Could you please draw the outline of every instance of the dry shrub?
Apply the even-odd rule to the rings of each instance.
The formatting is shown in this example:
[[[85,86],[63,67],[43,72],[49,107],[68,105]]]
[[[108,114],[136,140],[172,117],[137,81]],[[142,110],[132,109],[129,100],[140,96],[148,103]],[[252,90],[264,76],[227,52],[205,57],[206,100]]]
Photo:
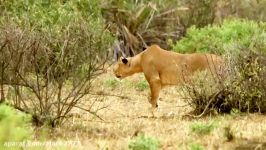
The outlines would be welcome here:
[[[240,54],[234,59],[232,64],[233,68],[231,68],[233,77],[231,77],[231,81],[229,83],[228,88],[230,88],[231,93],[227,99],[227,102],[231,104],[235,108],[236,108],[242,112],[262,112],[262,113],[266,112],[266,67],[265,69],[266,63],[266,57],[265,53],[261,52],[262,51],[257,52],[250,50],[242,50]]]
[[[256,52],[250,49],[242,49],[241,52],[234,55],[231,53],[228,59],[228,64],[224,72],[227,72],[227,75],[225,79],[217,73],[213,74],[207,74],[204,72],[200,73],[195,77],[197,78],[196,82],[187,82],[183,88],[187,102],[191,105],[194,110],[194,114],[199,115],[196,117],[200,117],[206,114],[212,110],[214,110],[220,113],[230,113],[233,108],[242,112],[259,112],[263,113],[266,112],[266,54],[257,47]]]
[[[220,82],[221,80],[212,74],[205,72],[201,72],[195,75],[195,79],[192,81],[186,81],[184,86],[182,86],[182,91],[184,95],[184,97],[188,104],[193,108],[193,112],[191,113],[201,116],[209,112],[213,109],[217,110],[219,112],[229,112],[231,111],[231,107],[229,107],[229,105],[225,103],[225,99],[229,94],[229,92],[227,88]]]
[[[47,124],[54,127],[63,123],[70,115],[71,110],[75,107],[92,113],[97,116],[95,112],[91,112],[96,101],[88,99],[85,106],[81,101],[85,99],[86,95],[90,93],[91,89],[92,80],[101,73],[103,73],[105,64],[108,58],[108,49],[113,40],[112,36],[105,28],[103,19],[100,13],[100,2],[97,0],[88,1],[84,0],[76,1],[74,0],[45,2],[41,0],[30,1],[32,2],[18,1],[0,1],[1,10],[0,23],[0,78],[1,102],[5,102],[18,109],[32,115],[34,123],[38,125]]]
[[[23,28],[18,26],[13,22],[9,22],[1,26],[0,35],[1,44],[0,47],[0,57],[2,66],[0,67],[1,75],[0,81],[2,90],[4,86],[9,88],[9,92],[5,94],[3,89],[1,96],[3,101],[16,108],[24,112],[31,114],[33,118],[33,122],[37,125],[42,125],[47,124],[54,127],[62,123],[70,116],[70,112],[74,107],[82,109],[97,115],[91,109],[95,101],[89,101],[86,109],[84,104],[80,104],[82,99],[90,93],[92,81],[95,77],[104,72],[104,66],[107,60],[108,37],[104,29],[97,31],[91,27],[91,25],[81,20],[76,21],[67,25],[66,28],[62,28],[59,34],[52,34],[46,31],[40,31],[30,27]]]

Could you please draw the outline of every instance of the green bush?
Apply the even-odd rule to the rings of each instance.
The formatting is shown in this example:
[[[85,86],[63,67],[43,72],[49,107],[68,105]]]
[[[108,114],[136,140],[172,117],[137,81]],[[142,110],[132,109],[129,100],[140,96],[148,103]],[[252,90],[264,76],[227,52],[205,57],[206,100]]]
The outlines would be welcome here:
[[[134,150],[155,150],[159,149],[160,144],[158,140],[157,139],[152,137],[146,136],[143,134],[141,134],[139,135],[131,141],[130,141],[129,145],[129,149]]]
[[[8,106],[2,104],[1,106],[0,104],[0,149],[6,149],[8,145],[9,144],[5,142],[19,142],[30,139],[31,138],[31,134],[30,123],[31,122],[30,118],[31,118],[29,115],[19,112]]]
[[[79,20],[81,16],[87,23],[93,19],[95,21],[92,23],[100,24],[104,25],[101,16],[100,5],[100,1],[94,0],[81,0],[77,1],[73,0],[64,1],[52,0],[47,1],[39,0],[11,0],[7,1],[3,1],[0,5],[2,9],[0,11],[3,15],[0,17],[2,22],[5,17],[13,20],[20,26],[33,26],[38,29],[45,30],[56,31],[50,34],[58,34],[61,29],[61,27],[66,26],[73,20]],[[96,27],[95,33],[98,31]]]
[[[223,53],[227,50],[228,46],[233,45],[236,47],[247,48],[252,42],[257,34],[261,33],[266,30],[262,27],[266,25],[262,23],[260,24],[253,21],[241,20],[228,20],[224,21],[222,25],[210,25],[203,28],[197,28],[193,26],[187,30],[186,36],[179,41],[172,45],[172,49],[177,52],[183,53],[200,52],[208,52]]]

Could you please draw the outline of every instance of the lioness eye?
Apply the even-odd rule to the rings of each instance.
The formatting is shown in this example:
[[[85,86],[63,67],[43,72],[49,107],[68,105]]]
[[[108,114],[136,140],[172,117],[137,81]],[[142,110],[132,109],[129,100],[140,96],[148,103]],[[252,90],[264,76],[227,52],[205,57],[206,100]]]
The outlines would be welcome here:
[[[128,60],[125,58],[123,58],[122,61],[124,64],[127,64]]]

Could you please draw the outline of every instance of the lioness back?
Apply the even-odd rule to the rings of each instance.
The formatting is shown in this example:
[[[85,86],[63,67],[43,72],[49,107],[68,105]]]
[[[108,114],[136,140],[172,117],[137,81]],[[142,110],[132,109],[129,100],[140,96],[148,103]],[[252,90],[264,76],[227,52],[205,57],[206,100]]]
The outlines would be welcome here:
[[[206,70],[214,72],[218,69],[222,61],[221,57],[213,54],[203,54],[199,53],[189,54],[182,54],[170,51],[167,51],[162,49],[158,46],[156,45],[152,45],[147,49],[143,52],[141,60],[142,64],[141,62],[143,68],[148,68],[152,67],[156,69],[158,71],[159,77],[161,81],[162,86],[179,84],[183,82],[184,78],[185,78],[194,74],[193,73],[197,71]],[[145,75],[145,70],[143,70],[143,71]]]

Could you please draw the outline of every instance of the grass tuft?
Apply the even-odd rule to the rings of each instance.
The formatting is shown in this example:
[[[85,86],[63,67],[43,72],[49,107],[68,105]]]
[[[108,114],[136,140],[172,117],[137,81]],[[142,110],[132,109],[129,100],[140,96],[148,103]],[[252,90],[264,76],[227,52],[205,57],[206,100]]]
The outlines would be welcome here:
[[[216,126],[214,122],[205,123],[199,122],[195,122],[190,126],[191,132],[195,133],[199,135],[203,135],[210,134],[216,127]]]
[[[134,150],[155,150],[159,149],[160,144],[158,139],[157,139],[153,137],[147,136],[143,134],[140,134],[140,135],[136,137],[131,141],[130,141],[129,145],[129,149]]]
[[[148,82],[146,80],[142,80],[136,84],[135,87],[138,91],[142,91],[146,90],[149,86]]]

